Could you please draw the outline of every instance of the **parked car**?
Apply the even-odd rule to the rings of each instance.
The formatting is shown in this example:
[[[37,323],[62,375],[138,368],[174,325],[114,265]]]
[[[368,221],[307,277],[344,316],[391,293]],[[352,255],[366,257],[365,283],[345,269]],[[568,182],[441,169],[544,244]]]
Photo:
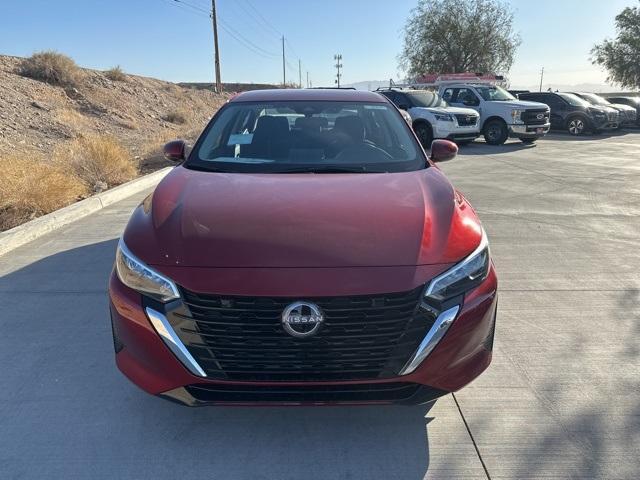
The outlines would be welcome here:
[[[607,97],[607,100],[614,104],[619,105],[626,105],[636,109],[636,125],[640,127],[640,97],[628,96],[629,97],[621,96],[613,96],[611,97]]]
[[[484,230],[472,207],[432,162],[453,159],[458,148],[448,140],[434,140],[430,159],[396,108],[383,95],[357,90],[277,90],[243,92],[226,103],[214,116],[187,156],[183,140],[166,144],[165,156],[178,164],[132,214],[117,247],[115,266],[108,285],[117,365],[128,378],[147,392],[187,405],[267,403],[298,404],[424,403],[462,387],[479,375],[491,362],[497,298],[497,281]]]
[[[569,93],[555,92],[531,92],[519,94],[519,98],[524,100],[544,103],[550,107],[550,118],[551,128],[565,130],[574,135],[581,135],[590,132],[594,133],[617,128],[617,123],[613,122],[608,109],[593,106],[588,102],[577,96]]]
[[[435,92],[413,89],[389,88],[376,90],[389,99],[400,109],[408,112],[412,120],[413,129],[424,147],[428,149],[434,139],[441,138],[452,140],[459,144],[469,143],[479,137],[479,115],[475,110],[468,108],[461,108],[451,107]]]
[[[625,125],[635,125],[636,121],[636,112],[635,108],[621,104],[614,104],[599,95],[591,93],[577,92],[571,92],[595,106],[612,109],[618,112],[617,128],[621,128]]]
[[[509,137],[519,138],[523,143],[532,143],[547,133],[550,127],[549,118],[549,108],[544,104],[519,100],[501,87],[489,84],[477,83],[444,84],[440,88],[440,94],[445,101],[452,106],[472,108],[480,113],[480,119],[481,131],[487,143],[493,145],[504,144]]]

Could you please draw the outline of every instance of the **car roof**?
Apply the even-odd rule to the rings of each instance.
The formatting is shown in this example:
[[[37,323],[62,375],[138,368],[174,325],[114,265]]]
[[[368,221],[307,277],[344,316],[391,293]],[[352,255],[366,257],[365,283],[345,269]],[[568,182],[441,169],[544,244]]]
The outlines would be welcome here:
[[[357,102],[382,103],[388,103],[387,98],[374,92],[346,89],[323,89],[280,89],[254,90],[241,93],[231,99],[230,102],[258,102],[281,101],[334,101]]]

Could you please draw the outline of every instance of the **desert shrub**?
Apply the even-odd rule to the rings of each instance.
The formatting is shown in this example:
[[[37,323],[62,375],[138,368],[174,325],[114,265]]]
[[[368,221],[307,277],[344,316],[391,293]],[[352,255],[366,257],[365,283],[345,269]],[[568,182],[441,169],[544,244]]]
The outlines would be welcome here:
[[[110,69],[109,69],[104,72],[105,76],[110,80],[115,81],[126,81],[127,77],[127,76],[120,66],[116,66]]]
[[[187,123],[187,119],[188,115],[184,110],[175,110],[166,114],[163,119],[168,122],[181,125]]]
[[[87,194],[86,186],[72,173],[59,166],[47,163],[37,156],[24,154],[10,156],[2,159],[0,171],[0,230],[9,229],[33,218],[56,210],[74,202]]]
[[[113,137],[101,135],[89,135],[58,146],[54,155],[57,165],[67,169],[83,181],[88,188],[94,192],[123,183],[134,178],[137,174],[137,166],[129,151],[119,143]]]
[[[31,57],[24,59],[20,67],[20,74],[24,76],[55,85],[66,87],[77,87],[81,81],[83,75],[81,70],[70,57],[54,51],[41,51],[33,54]]]

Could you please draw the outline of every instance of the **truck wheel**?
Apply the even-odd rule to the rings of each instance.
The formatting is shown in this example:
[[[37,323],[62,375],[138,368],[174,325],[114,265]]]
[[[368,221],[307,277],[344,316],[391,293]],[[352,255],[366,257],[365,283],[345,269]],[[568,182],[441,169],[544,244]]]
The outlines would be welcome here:
[[[420,142],[425,149],[430,149],[431,145],[433,141],[433,134],[431,126],[426,122],[422,121],[414,124],[414,131]]]
[[[586,122],[582,118],[578,117],[568,119],[570,120],[567,123],[567,129],[570,134],[575,136],[582,135],[586,132],[587,128]]]
[[[491,120],[485,124],[483,129],[483,133],[486,143],[492,145],[501,145],[505,143],[508,137],[508,131],[507,126],[504,121],[500,120]]]

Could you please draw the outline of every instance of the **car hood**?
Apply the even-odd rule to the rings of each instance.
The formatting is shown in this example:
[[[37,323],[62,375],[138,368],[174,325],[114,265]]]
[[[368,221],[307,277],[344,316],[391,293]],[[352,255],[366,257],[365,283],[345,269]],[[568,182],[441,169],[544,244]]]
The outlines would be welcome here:
[[[123,237],[130,250],[148,264],[201,267],[321,267],[408,266],[451,263],[460,260],[476,247],[481,237],[481,228],[474,212],[464,198],[456,192],[437,166],[414,172],[373,174],[240,174],[203,172],[177,167],[166,176],[153,193],[134,211]]]
[[[466,115],[478,116],[478,112],[472,109],[468,108],[454,107],[449,106],[447,107],[413,107],[412,110],[421,111],[435,112],[440,113],[461,114]]]
[[[622,111],[626,112],[628,111],[635,112],[636,110],[635,108],[627,105],[614,103],[610,105],[609,106],[617,110],[622,112]]]
[[[519,109],[548,109],[548,106],[545,104],[540,102],[536,102],[521,100],[513,100],[509,101],[495,101],[491,103],[498,105],[503,105],[510,108]]]

